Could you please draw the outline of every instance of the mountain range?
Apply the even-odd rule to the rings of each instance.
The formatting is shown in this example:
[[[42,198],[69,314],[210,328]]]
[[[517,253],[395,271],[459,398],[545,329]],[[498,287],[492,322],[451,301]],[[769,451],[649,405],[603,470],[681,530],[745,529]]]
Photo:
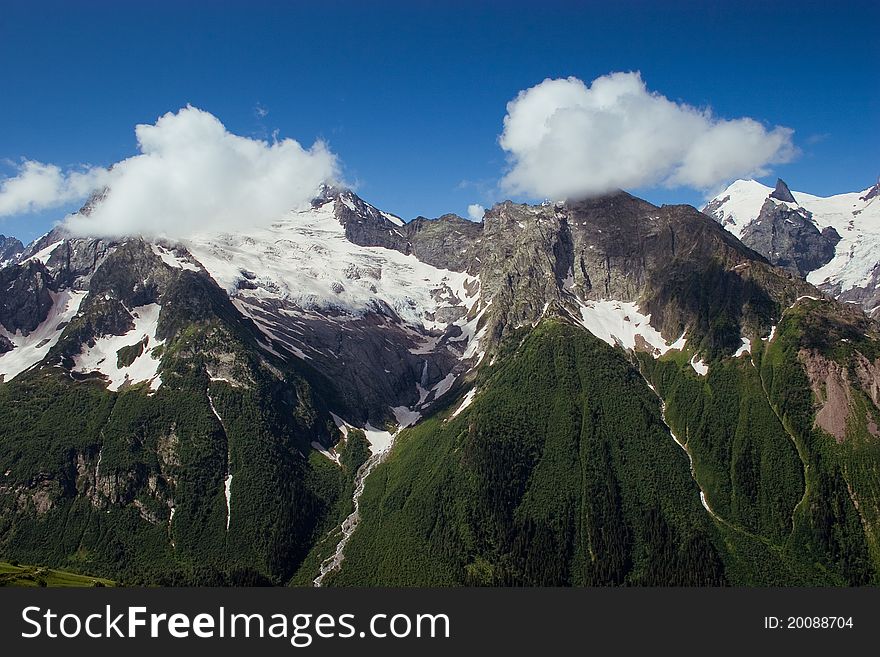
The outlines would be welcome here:
[[[591,199],[493,206],[478,224],[453,215],[404,221],[342,188],[323,186],[308,207],[289,212],[269,226],[197,234],[181,240],[81,238],[59,226],[30,245],[0,238],[0,556],[143,584],[446,585],[859,585],[880,583],[880,248],[880,186],[827,199],[739,180],[700,211],[688,205],[657,206],[621,191]]]
[[[753,180],[738,180],[709,202],[704,211],[720,222],[731,232],[774,264],[792,271],[841,301],[856,303],[876,319],[880,314],[880,212],[880,180],[875,186],[859,192],[820,197],[798,192],[792,193],[784,181],[778,180],[776,187],[772,189]]]

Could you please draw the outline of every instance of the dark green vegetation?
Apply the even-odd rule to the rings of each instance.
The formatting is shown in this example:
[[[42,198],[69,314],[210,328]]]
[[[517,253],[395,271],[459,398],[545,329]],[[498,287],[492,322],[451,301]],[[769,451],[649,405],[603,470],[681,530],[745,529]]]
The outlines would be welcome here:
[[[369,445],[363,431],[356,429],[349,429],[347,439],[336,446],[336,450],[340,457],[341,468],[314,450],[310,455],[310,484],[329,510],[319,530],[315,533],[316,541],[313,548],[306,557],[289,583],[296,586],[310,586],[319,572],[321,562],[333,553],[341,536],[340,525],[353,509],[354,478],[358,470],[367,460],[370,454]]]
[[[868,325],[831,302],[804,300],[786,311],[772,341],[754,340],[752,355],[714,358],[707,377],[699,376],[688,363],[692,354],[673,351],[658,360],[639,353],[636,364],[665,402],[664,416],[693,459],[693,479],[684,453],[673,441],[661,420],[657,397],[623,355],[584,332],[556,321],[545,322],[527,336],[512,336],[495,366],[481,371],[474,403],[453,419],[449,410],[400,435],[390,458],[371,475],[362,502],[362,521],[348,548],[341,572],[328,579],[331,584],[602,585],[608,584],[859,585],[880,583],[880,472],[880,440],[876,434],[880,413],[858,382],[865,378],[852,363],[876,360],[879,344]],[[837,440],[815,423],[822,400],[805,372],[805,355],[814,350],[849,370],[849,400],[845,439]],[[712,513],[699,506],[697,483]]]
[[[859,354],[875,360],[879,342],[865,337],[866,326],[855,327],[831,302],[805,300],[786,311],[772,341],[753,341],[753,354],[713,361],[707,377],[699,377],[680,354],[673,352],[657,361],[641,355],[642,369],[666,401],[666,418],[671,427],[686,444],[694,462],[695,476],[719,520],[718,527],[724,533],[731,580],[752,585],[859,585],[880,583],[880,563],[877,539],[880,492],[880,440],[866,428],[872,417],[876,423],[878,411],[859,384],[855,367]],[[820,402],[805,371],[805,360],[816,352],[850,372],[848,387],[849,402],[839,409],[846,417],[846,435],[837,440],[815,422]]]
[[[529,334],[512,336],[496,365],[482,370],[474,403],[456,418],[435,417],[402,434],[388,461],[371,474],[362,502],[362,522],[349,545],[341,572],[331,582],[338,585],[614,585],[718,585],[726,582],[718,532],[703,509],[684,452],[673,442],[660,416],[659,401],[622,353],[582,330],[559,321],[546,321]]]
[[[0,587],[6,586],[11,587],[107,587],[116,585],[110,580],[99,578],[37,566],[25,566],[14,563],[0,562]]]
[[[400,436],[388,460],[373,471],[361,501],[362,521],[346,550],[342,569],[325,580],[332,585],[855,585],[880,584],[880,441],[874,433],[880,414],[863,385],[862,363],[877,360],[880,348],[870,326],[832,302],[803,300],[785,311],[772,340],[753,340],[751,355],[711,358],[708,376],[698,376],[688,363],[692,353],[672,351],[657,360],[642,353],[633,358],[558,318],[508,336],[493,365],[479,369],[474,402],[454,418],[459,399]],[[165,341],[161,388],[153,393],[143,384],[109,393],[99,381],[75,381],[58,367],[33,371],[0,388],[0,553],[6,558],[104,576],[126,583],[185,584],[309,584],[339,539],[338,525],[351,512],[354,475],[368,457],[367,439],[356,429],[337,445],[338,465],[309,447],[316,437],[328,444],[339,437],[326,415],[320,378],[258,355],[247,325],[222,320],[222,304]],[[845,435],[838,440],[815,422],[828,392],[809,377],[809,360],[838,365],[849,391]],[[95,579],[26,568],[7,578],[24,585],[91,584]],[[227,532],[224,478],[232,473],[232,512]],[[672,438],[665,423],[686,446],[688,455]],[[701,506],[701,489],[712,512]]]
[[[101,321],[128,322],[125,308],[160,301],[159,334],[164,339],[160,389],[152,392],[146,383],[109,392],[102,381],[71,375],[62,367],[37,368],[0,387],[0,554],[7,560],[45,564],[104,576],[127,583],[188,584],[286,584],[326,528],[326,518],[336,518],[340,494],[349,497],[350,467],[327,474],[326,464],[308,458],[313,440],[332,445],[339,437],[324,404],[333,396],[315,372],[295,369],[284,361],[260,354],[256,329],[235,311],[225,294],[205,275],[183,270],[169,273],[159,269],[149,249],[135,244],[113,254],[130,262],[108,271],[129,272],[144,286],[96,277],[91,282],[91,304],[70,324],[49,357],[50,362],[65,363]],[[224,484],[227,475],[232,474],[229,529]],[[347,462],[362,459],[362,445],[354,439]],[[135,290],[138,299],[118,300],[116,290]]]
[[[371,473],[361,500],[361,522],[347,547],[342,567],[325,581],[337,585],[880,585],[880,344],[875,327],[858,311],[827,300],[796,299],[805,285],[758,261],[745,262],[735,243],[730,258],[672,259],[655,265],[665,273],[648,287],[647,302],[668,334],[688,329],[688,352],[671,351],[658,359],[613,348],[564,318],[564,305],[552,306],[560,316],[537,324],[511,317],[476,376],[477,395],[470,406],[454,417],[455,394],[418,425],[401,433],[389,457]],[[135,240],[114,250],[89,282],[89,295],[43,364],[0,386],[0,557],[137,584],[310,584],[340,538],[339,524],[351,513],[355,476],[370,454],[365,435],[354,429],[343,441],[328,411],[343,408],[336,386],[300,360],[279,358],[257,343],[266,339],[205,273],[165,267],[148,246]],[[83,345],[103,334],[123,335],[133,323],[130,309],[160,304],[156,344],[137,342],[117,351],[117,365],[123,368],[147,351],[161,356],[161,387],[143,383],[108,392],[105,380],[69,371]],[[37,585],[69,576],[27,566],[6,578]],[[709,375],[700,377],[687,362],[697,351],[709,364]],[[753,336],[751,354],[732,358],[743,334]],[[32,264],[28,285],[45,284],[46,269]],[[338,464],[312,448],[313,442],[336,449]],[[424,248],[446,238],[423,227]],[[536,306],[532,297],[523,297],[522,313]],[[518,296],[494,298],[514,308]],[[34,319],[12,308],[23,324]]]
[[[142,355],[146,346],[146,341],[140,341],[138,343],[120,348],[117,352],[117,367],[122,368],[130,366],[138,357]]]
[[[310,548],[321,522],[346,487],[341,476],[328,479],[316,473],[325,467],[304,458],[317,432],[302,419],[311,409],[304,389],[298,398],[294,381],[256,380],[248,390],[206,380],[205,374],[182,373],[178,385],[168,384],[150,396],[143,385],[111,394],[95,383],[72,384],[64,374],[51,372],[32,375],[0,389],[0,462],[6,474],[0,486],[0,553],[24,562],[37,561],[106,575],[132,583],[190,584],[195,583],[285,583]],[[228,469],[233,474],[231,523],[227,532],[224,481]],[[222,421],[212,413],[207,390]]]

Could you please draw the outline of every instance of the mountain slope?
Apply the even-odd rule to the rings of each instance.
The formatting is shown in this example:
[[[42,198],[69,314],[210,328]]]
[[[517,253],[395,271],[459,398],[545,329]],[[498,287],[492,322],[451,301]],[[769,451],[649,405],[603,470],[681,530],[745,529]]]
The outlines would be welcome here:
[[[454,415],[444,413],[405,433],[391,458],[372,475],[363,504],[365,517],[349,548],[347,559],[334,585],[595,585],[624,584],[711,585],[725,582],[713,525],[701,506],[697,488],[689,476],[687,459],[667,433],[656,397],[620,352],[575,326],[556,320],[544,320],[536,329],[514,333],[496,365],[482,369],[472,403]]]
[[[5,236],[0,233],[0,268],[15,261],[23,251],[24,247],[21,241],[15,238]]]
[[[310,206],[245,232],[205,233],[181,241],[71,237],[58,228],[27,247],[14,264],[0,269],[0,373],[0,554],[145,583],[533,584],[860,584],[877,581],[880,527],[877,434],[880,393],[877,327],[852,305],[839,303],[745,245],[718,223],[689,206],[656,206],[622,192],[592,199],[537,205],[499,203],[476,225],[453,215],[404,223],[346,190],[324,187]],[[793,205],[782,188],[769,203]],[[801,207],[786,208],[814,227]]]
[[[858,303],[869,313],[875,313],[880,305],[880,200],[880,183],[864,191],[819,198],[802,192],[792,192],[793,203],[770,198],[773,189],[752,180],[738,180],[710,202],[704,210],[745,243],[775,261],[779,258],[782,264],[804,260],[795,269],[811,283],[842,301]],[[769,226],[786,228],[799,223],[805,233],[812,227],[811,240],[781,239],[777,242],[767,235]],[[775,210],[778,217],[768,216],[770,210]],[[818,248],[822,258],[812,255]]]
[[[43,360],[0,388],[0,412],[3,416],[0,453],[4,474],[0,490],[0,544],[5,552],[23,560],[68,564],[118,576],[128,581],[198,583],[285,581],[308,551],[311,538],[341,490],[322,490],[309,457],[312,443],[333,444],[339,437],[325,404],[333,392],[320,376],[260,350],[258,329],[238,313],[224,292],[204,272],[168,266],[144,241],[133,240],[115,246],[90,279],[88,293]],[[137,319],[149,314],[154,318],[144,335]],[[147,368],[132,366],[145,359]]]

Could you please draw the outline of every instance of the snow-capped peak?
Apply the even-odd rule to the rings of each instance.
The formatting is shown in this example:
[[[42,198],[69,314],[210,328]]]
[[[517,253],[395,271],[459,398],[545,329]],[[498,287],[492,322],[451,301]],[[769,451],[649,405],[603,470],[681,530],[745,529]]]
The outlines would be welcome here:
[[[844,298],[864,302],[867,311],[871,310],[871,299],[880,284],[880,195],[880,183],[865,190],[824,197],[796,191],[791,193],[786,184],[781,191],[778,183],[776,190],[754,180],[737,180],[708,203],[703,210],[741,240],[747,226],[758,217],[767,199],[799,211],[810,218],[820,231],[832,227],[842,239],[837,243],[832,261],[806,275],[808,281]]]
[[[388,222],[397,227],[402,227],[405,223],[400,217],[380,210],[359,197],[350,189],[322,183],[312,204],[313,208],[321,207],[329,201],[333,201],[340,221],[345,221],[345,209],[359,218],[383,222]]]
[[[734,182],[710,201],[703,211],[714,218],[730,232],[740,238],[745,227],[757,217],[765,201],[774,190],[758,181],[741,179]]]
[[[467,274],[436,268],[396,250],[374,246],[361,246],[349,240],[339,215],[339,204],[355,203],[352,197],[343,192],[335,198],[307,210],[291,213],[266,228],[252,228],[246,233],[202,234],[186,242],[187,248],[221,286],[232,295],[261,299],[272,298],[288,301],[302,310],[326,309],[358,316],[386,308],[408,324],[434,328],[432,317],[438,306],[444,304],[444,289],[461,303],[466,299],[465,283],[471,278]]]

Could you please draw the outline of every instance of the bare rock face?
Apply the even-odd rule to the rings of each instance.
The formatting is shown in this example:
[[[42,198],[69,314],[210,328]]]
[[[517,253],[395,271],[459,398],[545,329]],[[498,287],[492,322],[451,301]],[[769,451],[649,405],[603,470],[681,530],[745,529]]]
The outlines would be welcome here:
[[[741,345],[741,335],[767,331],[781,304],[793,302],[793,289],[808,290],[807,284],[794,281],[771,266],[708,217],[689,206],[656,206],[622,192],[595,198],[531,206],[504,202],[486,212],[481,244],[474,251],[485,299],[493,299],[485,320],[489,335],[496,340],[517,327],[536,322],[547,311],[579,318],[581,303],[591,300],[609,299],[638,303],[667,340],[673,341],[688,330],[712,352],[729,353]],[[713,320],[720,314],[729,321],[725,325]]]
[[[365,202],[350,190],[325,186],[318,197],[312,203],[316,207],[333,200],[335,215],[345,229],[346,238],[353,243],[361,246],[382,247],[398,251],[406,255],[415,255],[419,260],[436,267],[462,272],[477,273],[475,253],[483,228],[482,223],[472,222],[453,214],[447,214],[432,220],[421,216],[404,225],[398,225],[397,219]]]
[[[875,407],[880,408],[880,358],[871,363],[863,354],[856,352],[853,359],[853,367],[849,368],[823,356],[815,350],[802,349],[798,355],[803,364],[815,398],[819,406],[815,419],[815,425],[830,434],[839,443],[845,441],[847,422],[853,410],[853,389],[858,388],[870,398]],[[869,433],[880,438],[880,431],[870,413],[866,419]]]
[[[55,248],[47,260],[46,265],[60,285],[83,291],[88,289],[91,277],[98,269],[103,261],[115,248],[116,244],[101,239],[81,238],[68,238]]]
[[[52,294],[58,289],[51,275],[42,263],[32,260],[25,264],[6,267],[0,270],[0,287],[3,291],[0,301],[0,324],[11,333],[21,332],[26,335],[37,328],[46,318],[53,304]]]
[[[858,382],[862,389],[868,396],[876,407],[880,410],[880,358],[876,359],[872,362],[859,352],[856,355],[854,371]]]
[[[336,397],[335,408],[348,421],[360,424],[368,421],[379,428],[395,420],[388,409],[397,406],[414,407],[433,400],[428,391],[452,371],[463,366],[460,360],[465,346],[453,340],[460,331],[454,325],[447,331],[429,335],[418,332],[400,322],[391,309],[377,306],[375,311],[356,318],[347,315],[306,311],[286,301],[274,299],[248,299],[247,312],[261,326],[271,327],[279,352],[294,348],[301,354],[306,363],[333,382]]]
[[[778,179],[774,191],[768,196],[780,201],[794,203],[796,202],[794,197],[786,183],[782,179]]]
[[[453,214],[446,214],[436,219],[430,220],[423,217],[418,217],[406,225],[405,229],[410,245],[411,252],[420,260],[436,267],[475,274],[479,271],[478,252],[484,224],[470,221]]]
[[[1,234],[0,235],[0,267],[5,263],[14,262],[24,250],[24,247],[20,240],[13,237],[7,237]]]
[[[550,207],[537,207],[504,202],[487,211],[484,220],[483,240],[478,258],[480,277],[484,298],[493,300],[488,321],[492,338],[497,340],[512,330],[537,320],[545,310],[545,303],[559,302],[562,293],[559,282],[568,272],[571,258],[570,238],[563,216],[557,217],[555,209]]]
[[[827,359],[814,351],[801,350],[799,357],[805,368],[815,398],[820,406],[815,417],[815,425],[830,434],[840,444],[845,438],[847,420],[850,414],[851,394],[850,384],[846,370],[836,362]]]
[[[860,197],[860,200],[867,201],[880,196],[880,179],[872,188],[868,190],[864,196]]]
[[[742,237],[742,241],[774,264],[802,277],[828,263],[834,256],[836,244],[842,239],[833,227],[827,227],[821,232],[812,219],[812,215],[803,208],[789,206],[782,202],[775,194],[793,199],[786,186],[781,192],[777,189],[765,202],[758,217],[745,228]]]
[[[353,243],[362,246],[374,246],[392,249],[408,255],[411,251],[409,242],[402,228],[373,206],[365,202],[350,190],[331,187],[324,187],[319,197],[313,201],[313,205],[335,200],[334,210],[337,218],[344,227],[346,238]]]
[[[63,289],[87,291],[93,275],[111,252],[116,248],[116,244],[96,239],[68,238],[63,228],[57,228],[30,245],[18,255],[15,262],[0,269],[0,289],[5,290],[0,299],[0,322],[11,334],[20,331],[26,335],[38,327],[46,318],[53,303],[52,295]],[[58,245],[44,258],[31,258],[51,245]]]

